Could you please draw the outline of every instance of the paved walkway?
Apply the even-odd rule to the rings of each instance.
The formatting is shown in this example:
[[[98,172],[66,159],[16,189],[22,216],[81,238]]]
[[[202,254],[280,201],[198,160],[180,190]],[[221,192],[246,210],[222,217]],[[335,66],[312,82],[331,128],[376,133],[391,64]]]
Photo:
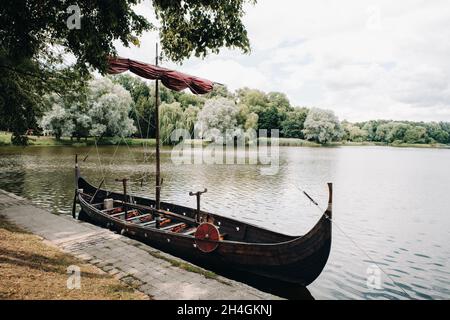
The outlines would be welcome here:
[[[73,219],[69,216],[58,216],[32,205],[30,201],[0,189],[0,214],[17,225],[43,238],[48,242],[77,257],[98,267],[126,283],[134,286],[154,299],[278,299],[278,297],[265,293],[244,284],[221,277],[207,278],[202,274],[175,267],[168,261],[175,260],[186,262],[141,243],[99,227]]]

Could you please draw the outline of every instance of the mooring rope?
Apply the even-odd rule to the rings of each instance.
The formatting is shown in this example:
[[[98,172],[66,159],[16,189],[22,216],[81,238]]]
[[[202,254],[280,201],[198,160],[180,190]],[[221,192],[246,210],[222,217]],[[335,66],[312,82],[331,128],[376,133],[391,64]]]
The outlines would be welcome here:
[[[355,241],[335,222],[333,218],[331,218],[327,215],[326,214],[326,218],[334,225],[339,229],[341,233],[349,239],[354,245],[356,247],[374,264],[383,272],[394,285],[402,291],[405,295],[411,299],[413,299],[401,286],[397,284],[395,280],[369,255],[363,248],[358,245],[356,241]],[[292,183],[291,184],[304,194],[316,207],[321,213],[323,216],[324,211],[318,203],[303,189],[297,185]]]

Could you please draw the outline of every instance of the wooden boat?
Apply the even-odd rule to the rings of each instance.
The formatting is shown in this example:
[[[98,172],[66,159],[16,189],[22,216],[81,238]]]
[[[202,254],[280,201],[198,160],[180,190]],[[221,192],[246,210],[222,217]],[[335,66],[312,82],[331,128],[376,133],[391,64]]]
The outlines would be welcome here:
[[[194,94],[210,92],[214,84],[210,81],[161,68],[157,66],[120,58],[110,60],[110,73],[119,73],[129,70],[141,76],[156,80],[155,95],[156,168],[155,199],[151,199],[128,195],[126,191],[126,179],[122,180],[124,187],[123,194],[101,189],[102,182],[97,188],[81,177],[78,163],[76,163],[76,183],[73,212],[75,218],[76,202],[82,207],[78,218],[87,219],[111,229],[139,240],[152,246],[200,265],[221,268],[232,268],[262,276],[307,286],[317,278],[326,264],[330,251],[332,234],[331,230],[332,206],[332,184],[328,183],[329,191],[328,207],[314,227],[307,234],[300,236],[291,236],[279,233],[248,223],[200,210],[200,197],[206,190],[189,194],[197,197],[197,208],[195,209],[160,201],[161,180],[160,175],[160,147],[158,111],[159,104],[158,93],[158,80],[171,89],[180,90],[189,87]]]
[[[304,236],[289,236],[259,227],[251,224],[215,214],[161,201],[161,209],[155,209],[155,200],[107,191],[93,186],[81,177],[77,177],[77,194],[76,201],[80,204],[84,217],[110,229],[132,237],[159,249],[192,262],[207,266],[232,268],[279,280],[291,282],[306,286],[313,282],[319,275],[327,262],[331,245],[332,185],[328,183],[329,189],[329,199],[328,208],[313,228]],[[210,232],[209,239],[200,233],[198,228],[206,228]],[[105,203],[111,202],[113,207],[105,208]]]

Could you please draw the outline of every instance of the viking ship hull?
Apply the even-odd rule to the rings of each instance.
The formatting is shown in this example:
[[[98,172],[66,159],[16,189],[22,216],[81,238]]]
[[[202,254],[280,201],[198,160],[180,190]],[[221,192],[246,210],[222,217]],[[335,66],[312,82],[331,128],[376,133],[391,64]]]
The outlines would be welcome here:
[[[77,182],[75,200],[82,207],[78,218],[87,220],[121,233],[151,246],[199,265],[215,268],[229,268],[306,286],[313,282],[320,274],[326,264],[330,252],[332,233],[331,222],[332,206],[332,187],[329,183],[329,202],[328,207],[314,227],[304,236],[289,236],[233,219],[202,211],[200,217],[195,209],[169,203],[161,202],[160,210],[155,212],[155,201],[151,199],[107,191],[93,186],[77,174]],[[213,249],[205,252],[200,249],[205,244],[196,237],[195,231],[199,224],[199,219],[206,218],[209,223],[215,226],[220,233],[220,240],[207,242],[207,247]],[[162,217],[163,221],[169,221],[167,225],[155,225],[156,216]],[[112,209],[105,209],[105,202],[112,200],[114,204]]]

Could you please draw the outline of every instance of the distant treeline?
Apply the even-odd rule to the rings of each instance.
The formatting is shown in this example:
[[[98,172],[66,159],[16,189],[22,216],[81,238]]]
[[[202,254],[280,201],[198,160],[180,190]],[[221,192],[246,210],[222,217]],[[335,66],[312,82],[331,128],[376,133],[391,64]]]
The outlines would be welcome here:
[[[363,142],[374,142],[390,144],[450,144],[450,122],[423,122],[376,120],[354,123],[339,120],[332,111],[316,108],[294,107],[283,93],[277,92],[266,93],[255,89],[244,88],[231,92],[224,86],[216,86],[211,93],[200,96],[182,92],[175,92],[162,87],[160,91],[161,108],[160,113],[161,136],[164,143],[169,143],[169,136],[174,129],[183,128],[193,133],[195,124],[200,124],[203,131],[210,134],[203,137],[213,140],[231,130],[238,128],[245,130],[252,129],[279,129],[280,137],[302,139],[323,144],[342,141]],[[81,138],[91,136],[153,138],[155,134],[154,125],[154,85],[128,74],[91,80],[88,86],[79,91],[64,95],[50,95],[45,100],[43,117],[38,119],[38,127],[32,128],[37,132],[55,135],[58,139],[63,136]],[[0,123],[0,130],[6,130],[5,124]]]

